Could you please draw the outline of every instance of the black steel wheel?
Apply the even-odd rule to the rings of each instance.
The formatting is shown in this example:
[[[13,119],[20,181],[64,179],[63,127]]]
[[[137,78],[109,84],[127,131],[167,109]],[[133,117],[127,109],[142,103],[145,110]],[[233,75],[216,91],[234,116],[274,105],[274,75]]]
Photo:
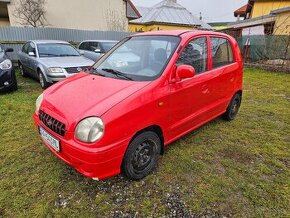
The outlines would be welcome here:
[[[135,180],[139,180],[147,176],[153,171],[157,164],[160,155],[161,149],[161,143],[160,139],[156,133],[150,131],[144,132],[140,134],[136,137],[133,140],[129,145],[123,160],[122,167],[122,172],[130,179]]]
[[[238,93],[236,94],[235,94],[231,100],[231,101],[227,109],[227,110],[224,115],[223,114],[224,119],[231,121],[231,120],[235,119],[235,118],[238,113],[241,103],[241,95],[242,94]]]

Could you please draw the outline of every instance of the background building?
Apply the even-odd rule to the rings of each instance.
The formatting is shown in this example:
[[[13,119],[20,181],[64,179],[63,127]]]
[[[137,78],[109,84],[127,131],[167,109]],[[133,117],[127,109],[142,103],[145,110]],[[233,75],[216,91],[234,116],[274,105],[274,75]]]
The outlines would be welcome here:
[[[238,9],[234,13],[235,17],[237,17],[237,22],[230,24],[224,31],[234,36],[253,35],[290,35],[290,0],[249,0],[247,4]]]
[[[141,17],[130,0],[58,0],[46,0],[45,7],[46,26],[51,27],[87,30],[98,30],[121,31],[128,31],[128,21],[131,19],[135,19]],[[22,26],[20,21],[15,15],[15,10],[19,5],[19,0],[0,0],[0,26]]]
[[[131,20],[129,23],[129,32],[141,32],[161,30],[189,29],[204,29],[208,30],[212,29],[210,25],[207,24],[198,18],[194,16],[185,8],[179,4],[178,4],[176,0],[164,0],[150,8],[142,7],[137,7],[139,12],[142,17],[138,19]]]

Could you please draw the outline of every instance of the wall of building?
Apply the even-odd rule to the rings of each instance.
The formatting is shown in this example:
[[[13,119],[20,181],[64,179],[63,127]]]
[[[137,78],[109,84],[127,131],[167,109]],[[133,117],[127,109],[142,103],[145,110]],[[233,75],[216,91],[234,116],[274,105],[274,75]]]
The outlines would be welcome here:
[[[128,20],[126,16],[126,3],[122,0],[55,0],[46,0],[45,8],[46,12],[47,26],[51,27],[64,28],[74,29],[91,30],[98,30],[121,31],[127,31],[128,27]],[[13,15],[16,7],[19,0],[11,0],[11,2],[8,6],[9,15],[11,26],[21,26],[18,19]]]
[[[10,23],[8,17],[7,19],[5,18],[0,18],[0,27],[9,26],[10,26]]]
[[[253,18],[261,16],[270,14],[271,11],[274,10],[285,7],[289,7],[290,5],[290,0],[281,0],[277,1],[277,0],[270,1],[264,0],[260,0],[262,1],[255,1],[251,16]]]
[[[129,32],[145,32],[161,30],[180,30],[193,29],[193,26],[192,28],[187,26],[170,25],[158,24],[147,25],[137,24],[129,24]]]
[[[275,27],[274,25],[274,30],[273,34],[276,35],[290,35],[290,12],[284,12],[286,13],[277,14],[276,18]]]

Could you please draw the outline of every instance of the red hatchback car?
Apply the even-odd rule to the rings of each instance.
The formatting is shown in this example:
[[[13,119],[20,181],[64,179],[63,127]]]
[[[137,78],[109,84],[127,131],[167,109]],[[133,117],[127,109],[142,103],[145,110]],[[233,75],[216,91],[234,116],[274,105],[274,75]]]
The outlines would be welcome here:
[[[96,180],[107,178],[123,172],[128,178],[135,180],[141,179],[152,172],[165,147],[182,136],[221,115],[228,120],[234,119],[241,104],[242,94],[243,66],[239,48],[235,40],[231,37],[221,33],[197,31],[159,31],[139,34],[126,38],[114,47],[95,64],[91,69],[87,70],[54,85],[46,90],[36,101],[35,123],[44,142],[53,153],[85,175]]]

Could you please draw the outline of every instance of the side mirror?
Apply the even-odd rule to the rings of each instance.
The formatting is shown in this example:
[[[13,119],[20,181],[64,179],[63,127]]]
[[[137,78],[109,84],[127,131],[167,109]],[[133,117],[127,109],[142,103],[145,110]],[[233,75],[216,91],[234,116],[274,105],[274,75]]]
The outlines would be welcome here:
[[[176,75],[176,79],[177,81],[181,81],[181,80],[194,77],[196,72],[195,73],[195,69],[192,66],[188,65],[179,65],[178,67],[177,65]]]
[[[34,57],[36,56],[34,52],[29,52],[28,55]]]
[[[101,49],[95,49],[94,52],[97,53],[101,53]]]
[[[82,50],[79,50],[80,55],[84,55],[86,53]]]
[[[14,49],[12,48],[7,48],[6,50],[5,48],[5,53],[14,52]]]

